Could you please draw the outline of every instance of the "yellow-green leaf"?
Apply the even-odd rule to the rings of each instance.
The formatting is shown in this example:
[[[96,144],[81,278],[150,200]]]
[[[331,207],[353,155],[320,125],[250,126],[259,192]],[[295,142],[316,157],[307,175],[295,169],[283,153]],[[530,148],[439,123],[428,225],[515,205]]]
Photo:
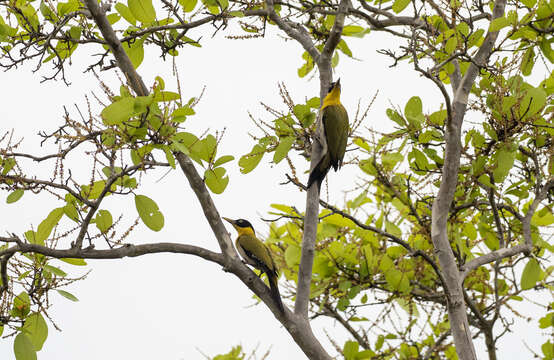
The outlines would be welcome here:
[[[48,335],[48,328],[46,323],[43,317],[40,313],[33,313],[26,318],[24,324],[22,328],[23,332],[29,337],[29,339],[33,345],[35,351],[40,351]]]
[[[392,10],[396,13],[399,13],[403,10],[410,4],[410,0],[395,0],[392,6]]]
[[[68,299],[74,302],[75,302],[79,301],[77,297],[70,293],[66,291],[58,289],[59,290],[56,290],[59,294]]]
[[[279,139],[279,143],[276,149],[275,150],[273,161],[274,163],[278,163],[284,159],[287,155],[293,144],[295,140],[295,136],[288,136]]]
[[[142,195],[135,195],[135,203],[137,211],[144,224],[152,230],[155,231],[159,231],[163,228],[164,222],[164,216],[159,210],[158,206],[153,200],[146,196]]]
[[[133,25],[136,25],[136,19],[130,10],[127,6],[121,3],[116,3],[115,8],[124,19],[128,22]]]
[[[6,201],[8,204],[13,203],[17,201],[23,196],[24,192],[24,190],[20,189],[18,189],[9,194],[6,200]]]
[[[87,264],[84,259],[78,258],[61,258],[58,260],[60,260],[69,264],[77,266],[83,266],[87,265]]]
[[[131,12],[136,19],[143,23],[150,23],[154,21],[156,17],[155,10],[151,0],[128,0],[128,5]]]
[[[229,181],[229,177],[225,175],[226,171],[223,167],[218,167],[214,169],[207,169],[204,174],[206,184],[211,191],[216,194],[220,194],[224,191],[227,186]]]
[[[29,337],[24,333],[20,333],[15,337],[14,344],[14,353],[16,360],[36,360],[37,358],[35,349],[33,344]]]
[[[504,17],[499,17],[501,18],[497,18],[492,21],[489,26],[489,30],[490,32],[494,32],[498,31],[507,26],[511,24],[510,23],[508,19]]]
[[[535,258],[531,258],[526,265],[523,270],[521,278],[521,289],[525,290],[533,288],[539,280],[541,275],[541,271],[540,266],[538,262]]]

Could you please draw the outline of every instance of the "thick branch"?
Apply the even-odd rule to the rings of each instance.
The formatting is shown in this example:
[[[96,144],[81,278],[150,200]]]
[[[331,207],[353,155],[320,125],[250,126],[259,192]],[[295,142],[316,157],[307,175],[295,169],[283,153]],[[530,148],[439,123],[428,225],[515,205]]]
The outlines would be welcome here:
[[[97,0],[83,0],[83,1],[101,32],[106,41],[110,47],[119,67],[125,75],[135,92],[140,96],[146,96],[148,93],[148,89],[132,64],[114,30],[105,15],[105,10],[99,7]]]
[[[158,243],[134,245],[132,244],[126,244],[117,248],[101,250],[96,250],[92,248],[86,248],[80,249],[76,248],[64,249],[56,249],[36,244],[25,243],[19,239],[16,245],[0,252],[3,259],[17,252],[25,253],[28,252],[36,253],[55,258],[72,258],[95,259],[117,259],[127,257],[136,257],[148,254],[163,253],[178,253],[194,255],[222,265],[224,264],[222,255],[200,247],[178,243]],[[4,238],[0,237],[0,241],[4,241]]]
[[[315,246],[319,208],[319,190],[315,181],[307,192],[306,206],[303,237],[300,263],[298,273],[297,292],[295,306],[295,313],[308,321],[308,310],[309,304],[313,262],[315,253]],[[320,75],[320,99],[322,102],[331,81],[331,60],[332,54],[340,40],[340,36],[344,25],[345,13],[349,5],[349,0],[341,0],[339,7],[339,13],[336,15],[334,24],[331,31],[331,34],[326,43],[320,57],[316,62]],[[323,135],[323,126],[321,122],[321,111],[318,118],[316,133],[316,137],[313,141],[310,170],[316,167],[324,155],[324,152],[327,147],[326,141]]]
[[[237,256],[232,244],[231,240],[221,220],[221,218],[213,201],[205,185],[203,180],[199,175],[194,166],[190,158],[181,152],[175,154],[177,160],[190,185],[201,205],[205,216],[218,242],[223,254],[227,257],[237,258]]]

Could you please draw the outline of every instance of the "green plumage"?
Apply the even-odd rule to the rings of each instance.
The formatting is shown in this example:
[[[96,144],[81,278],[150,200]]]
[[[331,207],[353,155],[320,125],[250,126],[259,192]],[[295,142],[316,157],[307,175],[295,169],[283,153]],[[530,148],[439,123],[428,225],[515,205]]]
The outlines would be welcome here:
[[[308,182],[308,189],[316,180],[318,184],[319,189],[323,180],[331,167],[336,171],[342,166],[342,162],[345,154],[349,129],[348,115],[343,105],[339,103],[326,106],[322,111],[322,123],[327,144],[327,152],[310,174]]]
[[[278,272],[270,250],[264,243],[255,237],[255,235],[243,234],[236,239],[235,245],[239,253],[248,264],[253,266],[266,274],[268,278],[270,286],[271,294],[281,311],[283,310],[283,306],[278,287]]]
[[[258,269],[267,275],[270,286],[270,293],[281,312],[283,312],[284,308],[278,287],[278,270],[273,258],[271,251],[267,245],[266,245],[256,237],[252,224],[246,220],[242,219],[234,220],[224,217],[223,219],[232,224],[237,231],[239,235],[235,241],[235,245],[237,250],[246,263]]]

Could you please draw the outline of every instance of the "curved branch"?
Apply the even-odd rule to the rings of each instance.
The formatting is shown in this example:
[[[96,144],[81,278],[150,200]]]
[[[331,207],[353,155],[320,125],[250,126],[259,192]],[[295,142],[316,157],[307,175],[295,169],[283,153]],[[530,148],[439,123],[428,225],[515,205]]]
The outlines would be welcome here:
[[[101,250],[96,250],[92,248],[86,248],[80,249],[76,248],[64,249],[56,249],[36,244],[26,243],[18,239],[16,245],[0,252],[3,260],[6,256],[10,256],[18,252],[24,253],[31,252],[40,254],[54,258],[110,259],[117,259],[127,257],[136,257],[149,254],[162,253],[177,253],[194,255],[215,263],[222,265],[224,264],[223,255],[197,246],[178,243],[173,243],[167,242],[135,245],[131,244],[126,244],[117,248]],[[6,238],[0,237],[0,241],[5,241]]]

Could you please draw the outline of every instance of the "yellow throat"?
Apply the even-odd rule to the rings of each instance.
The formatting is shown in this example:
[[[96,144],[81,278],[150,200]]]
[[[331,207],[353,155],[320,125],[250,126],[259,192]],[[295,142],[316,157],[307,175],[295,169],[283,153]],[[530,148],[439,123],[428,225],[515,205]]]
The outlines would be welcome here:
[[[340,88],[339,86],[335,86],[325,97],[323,101],[322,109],[327,108],[325,107],[335,105],[339,105],[341,104],[340,99]]]
[[[236,230],[238,234],[238,236],[247,235],[255,235],[255,234],[252,228],[248,227],[241,227],[233,225],[233,226]]]

